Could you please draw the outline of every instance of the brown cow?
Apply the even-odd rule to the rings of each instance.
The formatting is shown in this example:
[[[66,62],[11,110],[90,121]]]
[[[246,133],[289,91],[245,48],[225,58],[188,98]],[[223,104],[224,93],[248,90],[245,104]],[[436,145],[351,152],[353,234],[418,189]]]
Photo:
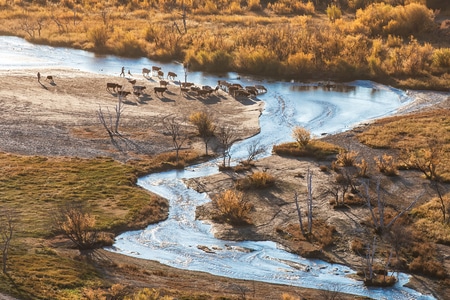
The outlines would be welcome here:
[[[197,92],[198,96],[204,96],[209,95],[215,90],[210,89],[212,90],[203,89],[199,89]]]
[[[157,72],[161,70],[161,67],[156,66],[152,66],[152,77],[153,75],[154,70],[156,72]]]
[[[175,80],[175,77],[177,77],[177,74],[173,72],[168,72],[167,77],[167,79]]]
[[[162,97],[164,93],[167,89],[166,87],[154,87],[154,91],[157,96],[159,92],[160,93]]]
[[[150,76],[150,72],[152,71],[146,68],[143,68],[142,71],[143,76],[146,77]]]
[[[107,83],[106,89],[108,90],[106,91],[110,91],[111,88],[114,92],[116,92],[116,88],[120,87],[119,86],[119,84],[115,83]]]
[[[164,79],[164,72],[160,70],[157,72],[158,77],[162,79],[163,77]]]
[[[169,82],[162,80],[161,79],[159,83],[161,87],[162,86],[167,87],[167,86],[169,83]]]

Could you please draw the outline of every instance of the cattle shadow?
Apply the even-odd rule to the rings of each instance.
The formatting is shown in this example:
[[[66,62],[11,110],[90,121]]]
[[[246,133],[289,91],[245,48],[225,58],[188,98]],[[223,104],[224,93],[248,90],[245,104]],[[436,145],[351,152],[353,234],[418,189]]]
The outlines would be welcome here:
[[[43,89],[44,89],[48,90],[47,86],[46,86],[40,82],[39,83]]]
[[[160,101],[168,103],[169,102],[175,102],[175,100],[168,98],[164,96],[161,97],[157,96]]]
[[[137,101],[133,101],[128,99],[122,99],[122,103],[127,105],[131,105],[136,106],[139,104],[135,102]]]
[[[222,100],[219,97],[215,96],[209,96],[205,97],[198,97],[197,99],[203,103],[206,104],[210,105],[219,103]]]
[[[254,102],[251,98],[245,97],[235,97],[235,100],[244,105],[251,105],[255,104],[255,100]]]
[[[152,101],[152,97],[150,95],[146,94],[143,94],[139,97],[137,97],[137,101],[141,104],[147,104],[151,99]]]

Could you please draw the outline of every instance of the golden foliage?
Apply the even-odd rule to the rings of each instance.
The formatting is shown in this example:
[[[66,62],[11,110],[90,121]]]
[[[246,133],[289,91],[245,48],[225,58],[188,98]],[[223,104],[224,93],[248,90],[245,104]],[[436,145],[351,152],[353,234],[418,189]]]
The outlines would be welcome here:
[[[414,3],[403,6],[378,3],[357,11],[355,19],[337,19],[334,24],[299,14],[314,14],[314,6],[311,2],[305,3],[300,1],[286,0],[269,3],[265,9],[259,0],[248,1],[246,8],[244,3],[236,1],[184,1],[189,16],[185,31],[180,15],[183,8],[183,1],[137,1],[117,2],[115,10],[110,10],[103,2],[85,1],[79,4],[69,0],[60,6],[45,6],[32,3],[24,10],[21,3],[6,6],[0,13],[3,21],[0,25],[0,32],[22,36],[33,42],[80,48],[103,53],[109,53],[127,56],[143,56],[160,60],[177,60],[190,64],[193,69],[217,72],[233,71],[257,74],[295,78],[308,78],[318,73],[349,80],[365,77],[382,82],[395,77],[424,75],[420,80],[403,80],[403,85],[440,89],[448,88],[449,78],[444,76],[448,69],[448,48],[435,49],[429,44],[419,42],[414,39],[407,41],[402,40],[420,34],[428,29],[434,15],[425,6]],[[257,11],[259,8],[281,14],[261,15],[246,11]]]
[[[235,190],[227,190],[218,195],[213,199],[213,203],[219,212],[221,218],[225,221],[231,224],[240,224],[249,222],[249,215],[253,207],[253,206],[248,200],[243,193]]]
[[[343,167],[348,167],[355,166],[356,162],[356,159],[358,155],[358,152],[354,151],[350,151],[342,150],[337,154],[336,159],[336,165]]]
[[[311,135],[310,131],[305,128],[297,126],[293,129],[292,134],[292,136],[296,141],[297,142],[299,147],[302,148],[306,147],[308,143],[309,143],[311,139]]]
[[[266,172],[262,172],[258,171],[253,173],[247,177],[243,179],[238,180],[236,183],[236,188],[240,190],[243,190],[253,188],[266,188],[274,185],[275,181],[275,177],[270,174]]]

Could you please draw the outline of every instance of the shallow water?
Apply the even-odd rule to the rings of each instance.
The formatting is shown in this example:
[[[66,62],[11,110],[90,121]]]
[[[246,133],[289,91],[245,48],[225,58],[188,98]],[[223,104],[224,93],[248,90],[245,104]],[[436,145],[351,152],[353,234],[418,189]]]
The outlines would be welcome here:
[[[425,296],[403,286],[408,280],[408,275],[400,274],[400,280],[394,287],[385,289],[364,287],[360,282],[347,278],[346,274],[355,272],[347,267],[316,260],[304,259],[280,249],[275,243],[269,241],[251,242],[234,242],[215,239],[209,225],[195,220],[195,207],[210,200],[207,196],[186,187],[181,179],[207,176],[218,172],[217,160],[194,166],[181,171],[172,171],[149,175],[139,179],[138,184],[149,190],[170,200],[170,213],[167,221],[148,226],[145,230],[129,232],[120,235],[109,250],[145,259],[157,260],[168,265],[184,269],[203,271],[223,276],[313,288],[334,290],[379,299],[434,299],[430,296]],[[391,114],[412,100],[402,91],[367,81],[358,81],[329,88],[316,84],[304,84],[297,82],[276,82],[230,73],[217,75],[200,72],[186,72],[187,80],[198,84],[215,86],[218,79],[241,83],[243,85],[263,84],[269,90],[256,101],[265,101],[264,110],[260,118],[261,133],[232,147],[232,157],[235,162],[247,156],[247,145],[257,142],[266,146],[267,151],[264,155],[270,155],[271,145],[292,140],[291,133],[294,126],[306,127],[316,136],[344,131],[360,123]],[[185,72],[182,65],[177,63],[166,64],[156,63],[144,58],[130,59],[106,55],[99,56],[85,51],[34,45],[16,37],[0,37],[0,41],[3,46],[0,50],[0,69],[34,69],[68,67],[101,74],[119,75],[122,65],[137,78],[141,78],[142,67],[160,66],[166,71],[174,71],[184,80]],[[198,247],[207,247],[211,253],[204,252]]]

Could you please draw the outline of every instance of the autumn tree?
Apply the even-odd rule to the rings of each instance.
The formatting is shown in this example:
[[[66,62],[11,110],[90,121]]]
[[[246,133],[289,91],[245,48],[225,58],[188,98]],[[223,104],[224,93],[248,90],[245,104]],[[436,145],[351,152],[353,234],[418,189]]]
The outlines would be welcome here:
[[[214,136],[216,128],[216,126],[213,121],[213,119],[211,115],[205,111],[200,111],[192,113],[189,117],[189,120],[197,129],[199,135],[202,139],[205,145],[205,155],[208,155],[208,145],[210,141]]]
[[[292,136],[298,144],[300,148],[304,148],[309,143],[311,139],[311,135],[310,131],[305,128],[296,126],[292,132]]]

